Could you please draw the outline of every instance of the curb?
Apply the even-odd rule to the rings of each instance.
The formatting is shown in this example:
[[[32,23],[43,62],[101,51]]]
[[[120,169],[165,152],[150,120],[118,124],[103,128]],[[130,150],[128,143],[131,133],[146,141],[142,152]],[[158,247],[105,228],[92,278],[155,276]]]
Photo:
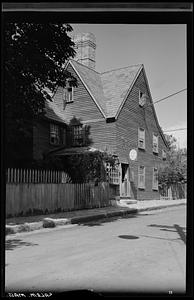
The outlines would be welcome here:
[[[161,209],[171,207],[183,205],[186,205],[186,203],[179,203],[175,204],[164,205],[158,206],[153,206],[145,208],[139,208],[138,211],[139,212],[153,210]]]
[[[165,205],[157,206],[153,206],[145,208],[138,208],[140,209],[135,208],[121,209],[117,211],[102,213],[85,216],[75,217],[69,218],[63,218],[56,219],[48,218],[44,218],[43,221],[28,223],[21,224],[19,225],[6,225],[5,235],[6,234],[7,235],[19,233],[24,232],[28,232],[44,228],[53,228],[57,226],[60,226],[70,224],[78,224],[95,220],[99,220],[99,219],[117,216],[125,216],[129,214],[133,214],[144,211],[155,210],[170,207],[184,205],[186,205],[186,203],[178,203],[174,204]]]

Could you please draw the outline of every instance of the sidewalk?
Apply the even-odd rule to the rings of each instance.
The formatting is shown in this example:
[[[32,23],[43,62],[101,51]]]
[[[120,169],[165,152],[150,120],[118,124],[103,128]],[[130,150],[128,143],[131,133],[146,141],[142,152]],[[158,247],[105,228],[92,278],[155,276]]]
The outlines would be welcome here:
[[[114,206],[108,207],[89,209],[78,210],[69,212],[64,212],[52,214],[23,217],[19,217],[11,218],[6,219],[6,235],[11,234],[19,233],[20,232],[37,230],[43,228],[50,228],[63,225],[70,224],[76,224],[114,216],[125,216],[128,214],[136,214],[136,213],[148,210],[160,209],[173,206],[186,205],[186,199],[180,199],[178,200],[153,200],[139,201],[135,204],[128,204],[117,201]]]

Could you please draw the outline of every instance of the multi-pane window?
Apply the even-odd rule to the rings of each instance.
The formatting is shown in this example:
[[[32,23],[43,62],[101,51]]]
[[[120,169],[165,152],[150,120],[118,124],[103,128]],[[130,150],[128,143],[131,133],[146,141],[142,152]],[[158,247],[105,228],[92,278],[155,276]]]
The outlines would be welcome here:
[[[55,124],[50,124],[50,143],[54,145],[58,145],[60,142],[60,137],[59,126]]]
[[[116,185],[119,185],[120,182],[119,177],[119,170],[118,166],[111,166],[111,164],[110,163],[106,163],[106,172],[109,183]]]
[[[138,131],[138,147],[142,149],[145,149],[145,129],[141,128],[139,128]]]
[[[66,129],[62,126],[61,126],[54,124],[51,123],[50,126],[50,144],[57,145],[61,144],[66,145]]]
[[[83,130],[82,125],[74,125],[72,128],[72,140],[73,146],[82,146],[83,144]]]
[[[158,190],[158,168],[154,167],[153,170],[153,184],[152,188],[155,190]]]
[[[154,153],[158,153],[158,135],[157,134],[153,134],[153,151]]]
[[[144,190],[145,186],[145,166],[139,166],[138,169],[138,188],[143,188]]]

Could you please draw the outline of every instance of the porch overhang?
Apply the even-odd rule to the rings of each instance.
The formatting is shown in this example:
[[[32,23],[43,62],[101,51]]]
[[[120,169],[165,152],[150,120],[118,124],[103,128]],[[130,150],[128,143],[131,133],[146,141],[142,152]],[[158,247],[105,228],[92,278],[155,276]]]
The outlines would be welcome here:
[[[59,149],[55,151],[50,152],[49,154],[53,156],[64,156],[79,155],[77,154],[82,155],[86,153],[103,152],[105,152],[98,149],[91,147],[70,147],[72,148],[67,148]]]

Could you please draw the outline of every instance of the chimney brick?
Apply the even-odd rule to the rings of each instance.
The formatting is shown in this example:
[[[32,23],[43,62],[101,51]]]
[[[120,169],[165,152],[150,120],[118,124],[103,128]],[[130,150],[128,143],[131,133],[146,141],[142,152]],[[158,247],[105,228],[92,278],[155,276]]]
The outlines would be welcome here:
[[[74,59],[84,65],[92,69],[95,69],[95,57],[96,41],[95,36],[91,33],[84,33],[77,35],[74,39],[76,55]]]

